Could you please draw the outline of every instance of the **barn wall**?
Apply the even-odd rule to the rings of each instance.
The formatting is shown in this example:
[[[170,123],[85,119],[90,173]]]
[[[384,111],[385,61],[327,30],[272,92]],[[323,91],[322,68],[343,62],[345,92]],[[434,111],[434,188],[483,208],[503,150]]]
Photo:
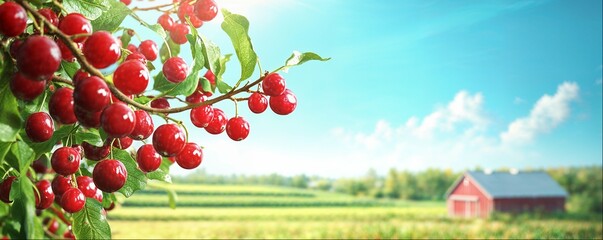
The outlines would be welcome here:
[[[471,216],[488,217],[489,215],[492,204],[492,202],[473,182],[470,178],[463,176],[463,177],[456,187],[452,190],[447,200],[448,211],[450,216],[463,217],[468,217],[467,212]],[[470,197],[477,198],[476,201],[472,201],[454,200],[455,196],[457,198],[465,198]]]
[[[553,197],[549,198],[503,198],[494,200],[494,208],[496,211],[503,212],[518,213],[528,211],[558,212],[565,211],[565,198],[561,197]]]

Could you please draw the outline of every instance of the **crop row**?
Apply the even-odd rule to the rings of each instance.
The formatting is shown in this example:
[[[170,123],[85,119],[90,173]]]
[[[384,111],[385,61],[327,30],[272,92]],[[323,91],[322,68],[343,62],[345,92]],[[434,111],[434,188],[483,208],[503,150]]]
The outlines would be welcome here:
[[[198,196],[252,196],[275,197],[302,197],[311,198],[316,196],[316,194],[303,192],[285,192],[263,191],[214,191],[176,190],[177,195]],[[149,189],[138,192],[138,194],[153,195],[167,195],[167,192],[165,190],[153,189]]]

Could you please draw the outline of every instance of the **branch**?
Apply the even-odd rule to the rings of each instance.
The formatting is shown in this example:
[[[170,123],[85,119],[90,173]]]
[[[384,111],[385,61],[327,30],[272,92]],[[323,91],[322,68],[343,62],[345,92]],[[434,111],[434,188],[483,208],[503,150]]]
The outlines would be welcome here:
[[[49,22],[39,13],[24,0],[15,0],[36,18],[44,24],[48,28],[50,33],[54,33],[59,38],[60,38],[73,54],[81,65],[81,67],[92,75],[99,77],[104,79],[114,96],[120,100],[137,108],[152,113],[176,113],[185,111],[194,108],[207,105],[210,105],[232,97],[237,94],[243,92],[247,92],[252,87],[258,84],[263,80],[264,76],[262,76],[252,83],[238,89],[234,90],[215,98],[202,102],[181,107],[161,109],[157,108],[153,108],[139,103],[131,99],[116,88],[112,82],[106,80],[103,74],[96,68],[89,64],[70,37],[59,30],[59,29]]]
[[[176,6],[175,5],[174,3],[168,3],[170,4],[156,5],[158,6],[148,7],[136,7],[132,8],[132,11],[143,11],[156,10],[160,10],[160,8],[172,6]]]
[[[56,82],[60,82],[65,83],[71,85],[73,85],[73,82],[70,80],[66,78],[64,78],[60,76],[53,75],[52,80]]]

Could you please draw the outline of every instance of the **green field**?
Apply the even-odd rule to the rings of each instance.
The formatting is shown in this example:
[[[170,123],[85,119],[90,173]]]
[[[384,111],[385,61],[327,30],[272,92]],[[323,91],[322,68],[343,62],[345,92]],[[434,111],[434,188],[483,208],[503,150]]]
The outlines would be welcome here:
[[[599,216],[581,217],[564,216],[546,217],[521,216],[517,217],[504,216],[489,220],[475,219],[455,219],[447,217],[445,202],[418,202],[378,200],[358,198],[333,193],[274,187],[253,186],[177,185],[171,187],[178,193],[176,210],[169,208],[168,197],[164,190],[149,190],[138,193],[108,215],[114,238],[601,238],[603,230]]]

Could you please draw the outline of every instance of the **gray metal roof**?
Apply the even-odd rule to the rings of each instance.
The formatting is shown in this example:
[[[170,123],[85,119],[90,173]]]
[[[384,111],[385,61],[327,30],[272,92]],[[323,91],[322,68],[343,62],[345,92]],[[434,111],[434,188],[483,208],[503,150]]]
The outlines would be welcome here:
[[[493,198],[506,198],[529,197],[567,197],[567,192],[553,179],[545,172],[540,171],[534,172],[517,172],[513,174],[509,172],[495,172],[487,173],[479,171],[471,171],[466,173],[467,176],[473,179],[478,186],[490,196]]]

